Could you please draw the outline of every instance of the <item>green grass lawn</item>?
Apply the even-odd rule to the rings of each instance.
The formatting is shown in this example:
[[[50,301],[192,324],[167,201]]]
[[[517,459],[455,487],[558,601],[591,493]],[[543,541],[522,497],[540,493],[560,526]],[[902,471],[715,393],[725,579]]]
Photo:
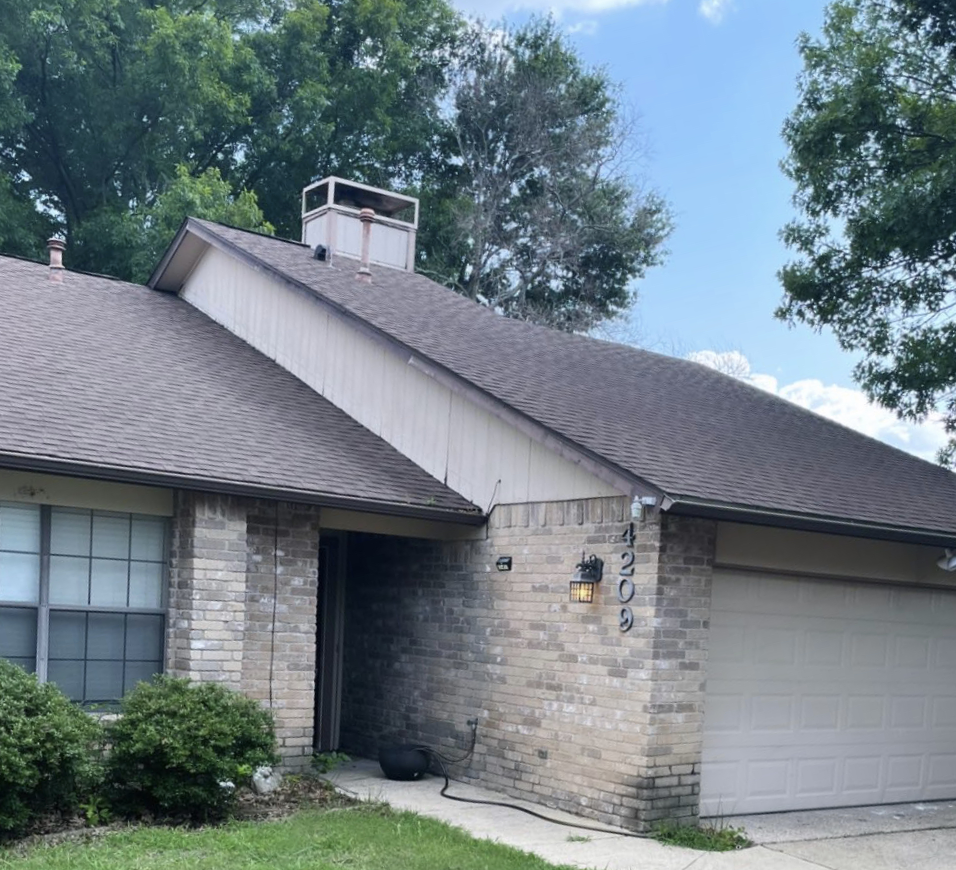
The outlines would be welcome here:
[[[505,846],[474,839],[451,826],[410,813],[400,813],[372,805],[348,809],[302,811],[286,819],[269,823],[235,822],[219,828],[198,829],[143,828],[109,834],[90,842],[72,842],[50,847],[36,846],[23,856],[0,850],[0,870],[175,870],[188,870],[323,870],[329,868],[356,870],[556,870],[555,865]]]

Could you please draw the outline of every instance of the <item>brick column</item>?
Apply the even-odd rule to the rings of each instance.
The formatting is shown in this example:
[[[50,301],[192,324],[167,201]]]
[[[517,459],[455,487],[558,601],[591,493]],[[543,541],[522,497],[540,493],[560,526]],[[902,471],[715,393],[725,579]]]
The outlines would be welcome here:
[[[210,680],[222,682],[235,689],[241,688],[245,609],[246,557],[246,510],[241,500],[226,496],[180,491],[176,495],[172,535],[169,614],[167,637],[167,673],[197,681]]]
[[[249,513],[247,622],[242,675],[242,690],[274,711],[281,756],[285,765],[293,768],[307,766],[311,758],[313,742],[316,659],[316,613],[318,576],[319,508],[281,503],[257,502]]]
[[[280,752],[287,767],[304,767],[312,755],[319,530],[319,508],[190,492],[178,492],[173,523],[166,673],[198,681],[215,679],[273,709]]]
[[[637,783],[637,822],[645,831],[664,818],[692,825],[698,818],[706,662],[716,525],[713,521],[665,516],[661,519],[656,579],[647,600],[651,615],[643,630],[651,651],[645,666],[647,681],[647,737]]]

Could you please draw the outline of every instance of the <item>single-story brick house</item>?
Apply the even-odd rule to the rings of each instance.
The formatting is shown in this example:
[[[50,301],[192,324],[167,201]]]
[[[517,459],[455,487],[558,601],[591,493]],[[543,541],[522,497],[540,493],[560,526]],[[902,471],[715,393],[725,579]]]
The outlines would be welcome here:
[[[286,764],[302,765],[316,748],[373,754],[384,739],[459,747],[471,716],[480,720],[476,753],[461,775],[506,792],[602,820],[644,829],[659,818],[956,798],[956,582],[937,562],[956,541],[956,476],[697,364],[505,319],[411,271],[418,210],[414,200],[331,179],[307,190],[302,244],[189,219],[145,287],[0,257],[0,651],[86,704],[113,701],[138,680],[160,671],[233,685],[274,709]]]

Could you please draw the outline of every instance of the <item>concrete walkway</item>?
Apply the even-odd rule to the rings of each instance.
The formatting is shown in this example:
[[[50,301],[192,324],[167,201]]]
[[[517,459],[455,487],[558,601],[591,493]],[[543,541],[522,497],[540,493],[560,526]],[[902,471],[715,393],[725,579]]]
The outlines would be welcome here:
[[[709,853],[661,845],[655,841],[625,836],[610,827],[601,833],[574,829],[540,820],[515,810],[455,802],[440,796],[443,779],[431,776],[416,782],[393,782],[384,777],[375,761],[357,760],[336,769],[327,777],[341,790],[362,800],[382,801],[399,810],[408,810],[458,826],[474,836],[489,839],[532,853],[553,863],[592,870],[810,870],[952,870],[956,865],[956,803],[918,804],[850,810],[779,814],[731,818],[727,823],[744,829],[757,845],[750,849],[727,853]],[[456,796],[515,803],[561,821],[593,825],[588,820],[504,796],[475,786],[453,782],[449,791]]]

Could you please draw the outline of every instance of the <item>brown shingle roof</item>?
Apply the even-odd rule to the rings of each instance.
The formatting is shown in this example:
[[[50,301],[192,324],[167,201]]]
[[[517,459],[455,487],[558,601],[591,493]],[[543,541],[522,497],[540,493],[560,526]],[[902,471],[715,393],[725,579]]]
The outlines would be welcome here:
[[[285,497],[360,507],[377,506],[425,515],[478,514],[478,510],[277,365],[179,298],[111,279],[66,272],[62,284],[49,281],[47,266],[0,256],[0,464],[81,470],[96,476],[152,480],[236,491],[283,493]]]
[[[692,362],[555,331],[501,317],[419,275],[382,268],[375,269],[371,285],[355,280],[356,263],[340,258],[330,266],[314,260],[304,245],[194,220],[192,226],[370,324],[595,456],[663,490],[671,498],[686,504],[706,503],[952,536],[956,536],[956,475],[842,426],[756,388]]]

